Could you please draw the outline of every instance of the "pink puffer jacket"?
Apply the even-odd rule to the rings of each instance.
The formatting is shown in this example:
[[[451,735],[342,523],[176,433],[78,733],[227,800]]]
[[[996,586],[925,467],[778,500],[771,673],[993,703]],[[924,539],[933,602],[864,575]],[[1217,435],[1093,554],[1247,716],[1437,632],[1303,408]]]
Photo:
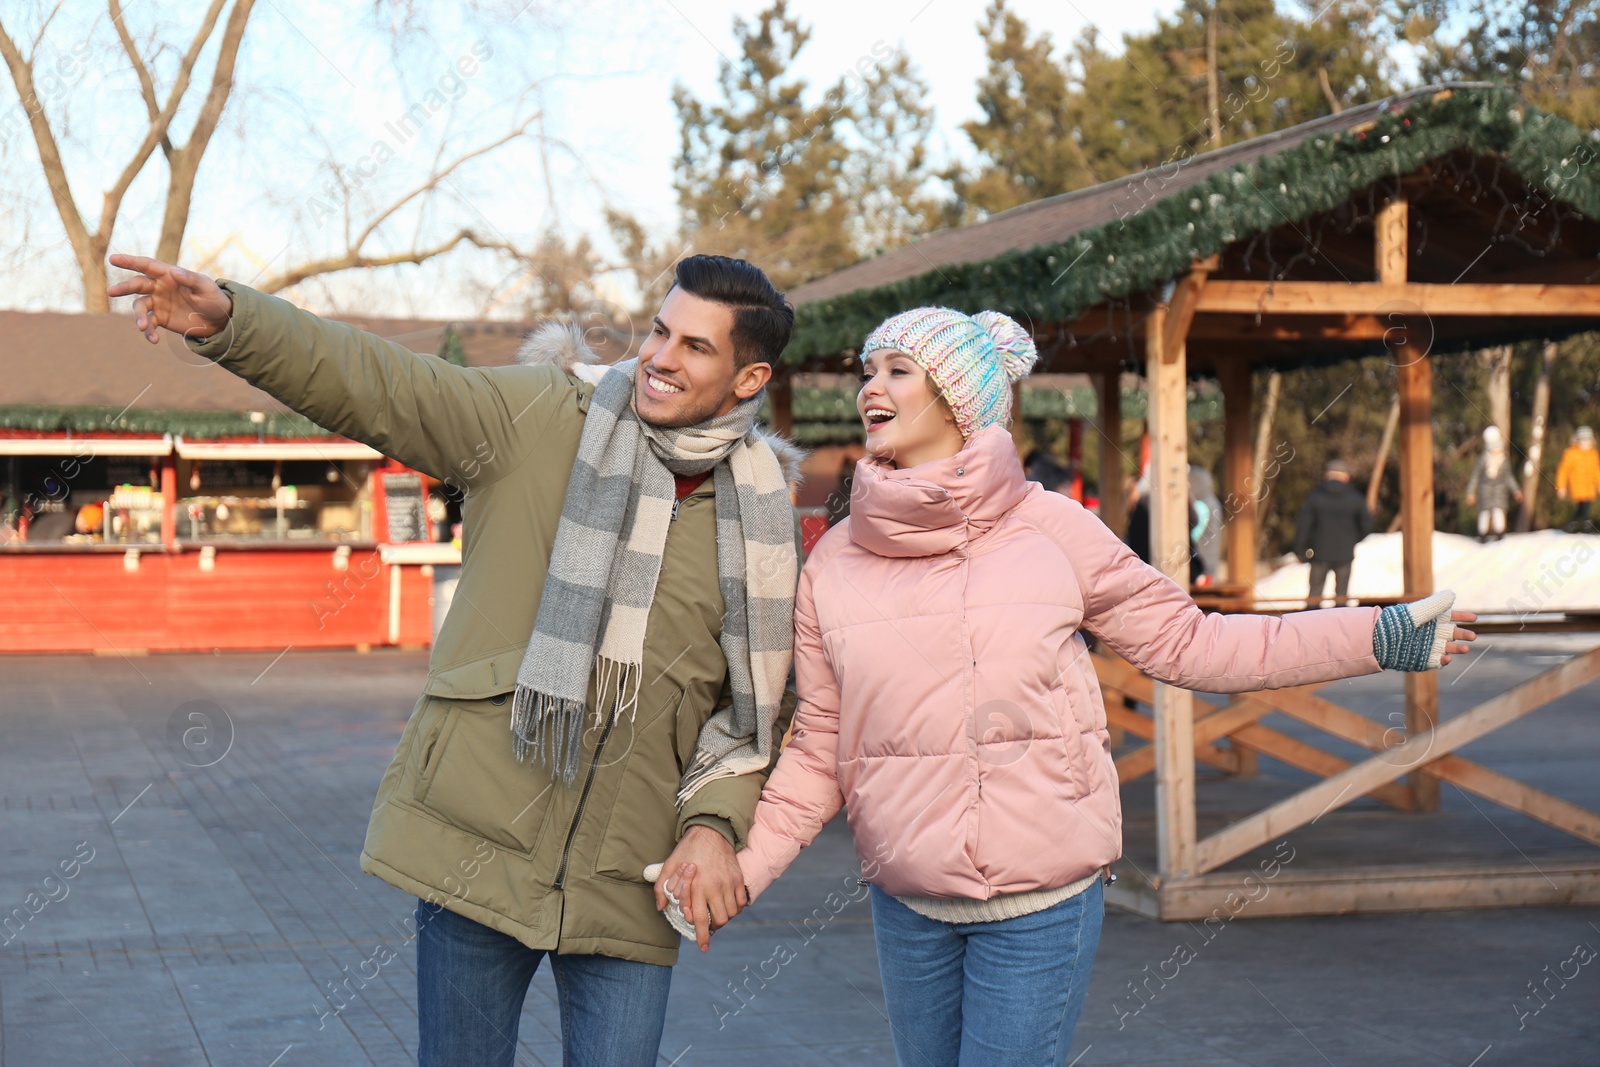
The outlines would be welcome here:
[[[892,894],[974,899],[1066,886],[1120,856],[1121,806],[1099,687],[1079,630],[1089,630],[1145,673],[1174,685],[1209,692],[1251,691],[1378,672],[1371,643],[1377,607],[1308,611],[1286,617],[1204,615],[1178,585],[1139,559],[1080,504],[1025,480],[1008,432],[992,426],[974,435],[958,455],[900,471],[863,460],[856,473],[850,516],[822,538],[804,567],[797,596],[795,659],[799,697],[793,734],[763,792],[740,866],[753,895],[763,893],[845,803],[864,877]]]

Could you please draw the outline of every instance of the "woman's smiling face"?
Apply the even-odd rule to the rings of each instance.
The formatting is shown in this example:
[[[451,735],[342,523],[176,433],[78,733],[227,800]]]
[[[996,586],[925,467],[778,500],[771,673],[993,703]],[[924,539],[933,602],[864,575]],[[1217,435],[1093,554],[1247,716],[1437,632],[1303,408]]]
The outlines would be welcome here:
[[[926,371],[910,357],[894,349],[879,349],[865,354],[861,387],[856,404],[865,429],[867,452],[903,468],[955,454],[965,444],[949,406],[938,394]]]

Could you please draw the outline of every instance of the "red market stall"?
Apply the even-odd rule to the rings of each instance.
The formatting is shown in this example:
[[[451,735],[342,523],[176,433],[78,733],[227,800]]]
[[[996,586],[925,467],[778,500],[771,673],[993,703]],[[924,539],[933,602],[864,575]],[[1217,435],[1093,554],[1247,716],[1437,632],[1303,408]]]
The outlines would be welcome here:
[[[448,518],[458,514],[439,484],[361,444],[326,432],[241,380],[196,357],[174,337],[150,347],[123,316],[0,312],[8,344],[0,348],[0,578],[9,597],[0,619],[0,652],[144,652],[429,645],[431,641],[435,571],[459,565],[459,547]],[[431,357],[445,349],[481,365],[508,362],[527,326],[517,323],[459,324],[365,320],[357,324]]]
[[[394,557],[395,550],[427,538],[426,477],[394,465],[366,446],[340,439],[239,442],[104,436],[23,437],[0,435],[0,477],[20,507],[8,543],[0,547],[0,571],[13,608],[0,617],[0,649],[12,652],[108,652],[331,647],[422,646],[431,641],[432,563],[459,560],[451,544],[438,545],[433,554]]]

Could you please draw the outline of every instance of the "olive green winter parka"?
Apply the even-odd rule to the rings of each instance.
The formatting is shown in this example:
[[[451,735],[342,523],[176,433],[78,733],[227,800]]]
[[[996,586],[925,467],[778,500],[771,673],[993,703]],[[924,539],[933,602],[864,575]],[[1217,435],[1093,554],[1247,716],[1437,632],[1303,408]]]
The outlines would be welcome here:
[[[462,574],[430,659],[428,679],[378,790],[361,859],[363,871],[518,939],[533,949],[601,954],[669,966],[676,960],[679,937],[657,911],[642,868],[668,856],[688,824],[708,824],[741,848],[766,774],[752,774],[706,783],[679,813],[675,795],[702,728],[723,696],[727,671],[719,640],[723,603],[719,592],[712,478],[683,500],[670,527],[647,629],[637,713],[586,730],[578,776],[571,786],[514,759],[509,698],[532,631],[592,388],[558,366],[464,368],[314,315],[237,283],[221,282],[235,303],[228,329],[188,345],[319,424],[464,490]],[[793,703],[790,698],[773,735],[782,738]]]

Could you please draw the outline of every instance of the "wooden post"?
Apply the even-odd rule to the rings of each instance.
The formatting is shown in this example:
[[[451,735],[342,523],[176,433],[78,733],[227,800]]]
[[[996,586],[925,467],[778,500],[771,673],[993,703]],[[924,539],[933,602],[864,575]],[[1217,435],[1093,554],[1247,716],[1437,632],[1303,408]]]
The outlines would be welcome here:
[[[1150,470],[1151,548],[1154,564],[1186,589],[1190,589],[1187,503],[1188,491],[1186,365],[1185,328],[1169,347],[1162,339],[1168,334],[1168,307],[1164,303],[1157,306],[1144,326],[1152,447]],[[1193,696],[1187,691],[1158,683],[1154,690],[1158,867],[1163,884],[1187,877],[1194,869],[1196,838]]]
[[[766,387],[771,410],[771,427],[774,432],[786,437],[791,436],[793,429],[793,378],[788,372],[780,368],[775,368],[774,374]]]
[[[1432,540],[1435,522],[1433,483],[1433,438],[1431,418],[1431,364],[1426,350],[1407,346],[1392,351],[1399,361],[1401,514],[1404,593],[1409,597],[1424,597],[1433,591]],[[1379,284],[1402,285],[1407,282],[1408,204],[1399,194],[1380,207],[1375,223],[1375,270]],[[1405,722],[1408,739],[1435,728],[1438,716],[1438,681],[1436,672],[1420,672],[1405,676]],[[1439,780],[1418,769],[1408,773],[1415,811],[1430,812],[1439,810]]]
[[[1230,584],[1244,585],[1246,602],[1253,603],[1257,550],[1257,493],[1252,481],[1254,462],[1251,433],[1252,378],[1250,365],[1241,357],[1235,356],[1221,366],[1220,382],[1224,398],[1224,453],[1223,526],[1228,580]],[[1257,752],[1229,742],[1238,756],[1238,775],[1253,776],[1258,770]]]
[[[1098,398],[1099,458],[1100,516],[1105,525],[1121,537],[1126,528],[1126,503],[1124,492],[1126,465],[1121,446],[1121,412],[1120,369],[1114,369],[1095,376]]]
[[[1252,599],[1257,549],[1257,487],[1252,483],[1254,464],[1251,434],[1252,378],[1250,365],[1241,357],[1234,357],[1222,365],[1220,379],[1224,397],[1224,532],[1229,582],[1249,587],[1248,597]]]

